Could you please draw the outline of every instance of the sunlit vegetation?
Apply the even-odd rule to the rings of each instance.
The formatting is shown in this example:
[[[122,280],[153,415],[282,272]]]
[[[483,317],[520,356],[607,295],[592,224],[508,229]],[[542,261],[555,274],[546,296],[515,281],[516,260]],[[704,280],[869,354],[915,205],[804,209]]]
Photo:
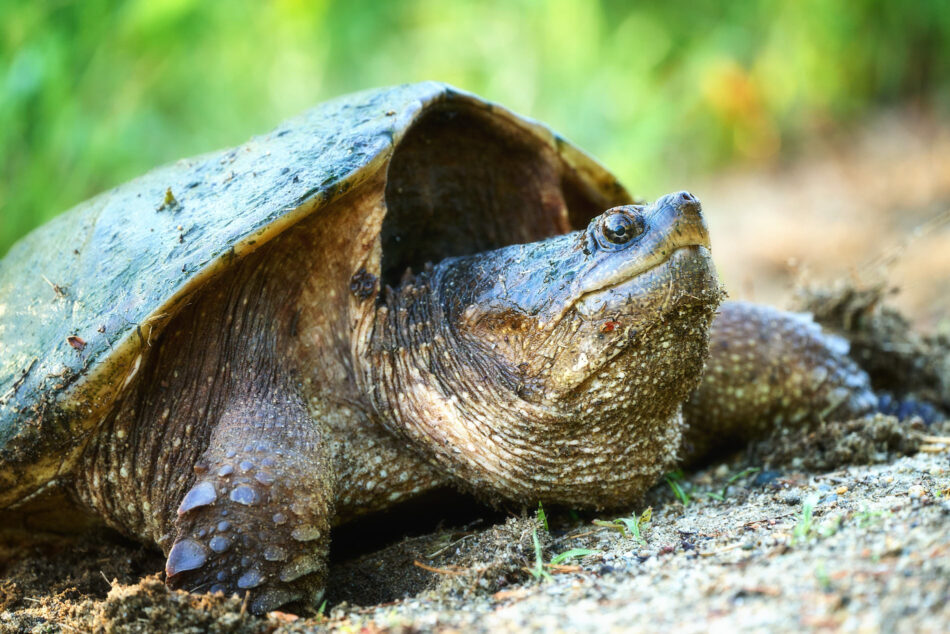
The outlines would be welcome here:
[[[299,0],[204,2],[197,0],[34,0],[0,0],[0,254],[25,232],[73,204],[163,162],[237,143],[330,96],[374,86],[429,79],[448,81],[546,121],[606,162],[637,193],[650,197],[727,164],[772,162],[792,151],[803,136],[842,129],[873,109],[901,105],[946,112],[950,103],[950,5],[942,0],[828,2],[821,0],[707,3],[598,1],[588,0],[449,2],[438,0],[311,2]]]

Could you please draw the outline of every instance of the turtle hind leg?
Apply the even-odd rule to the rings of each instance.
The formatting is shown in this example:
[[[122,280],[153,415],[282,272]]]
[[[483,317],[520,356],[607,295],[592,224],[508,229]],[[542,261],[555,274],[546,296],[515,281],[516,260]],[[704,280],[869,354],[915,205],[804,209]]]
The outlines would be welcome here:
[[[726,302],[721,307],[710,330],[710,355],[702,381],[683,407],[687,428],[685,440],[686,457],[691,463],[710,453],[763,437],[776,428],[804,427],[816,421],[856,418],[877,411],[878,399],[872,390],[869,376],[848,356],[849,344],[844,338],[824,332],[809,316],[745,302]]]
[[[330,467],[328,445],[321,423],[311,420],[298,397],[287,399],[250,399],[227,407],[212,434],[207,448],[195,466],[196,479],[180,501],[175,522],[176,539],[167,552],[166,573],[169,586],[197,592],[221,592],[247,597],[253,613],[261,613],[291,602],[315,603],[322,596],[326,575],[332,504],[333,476]]]

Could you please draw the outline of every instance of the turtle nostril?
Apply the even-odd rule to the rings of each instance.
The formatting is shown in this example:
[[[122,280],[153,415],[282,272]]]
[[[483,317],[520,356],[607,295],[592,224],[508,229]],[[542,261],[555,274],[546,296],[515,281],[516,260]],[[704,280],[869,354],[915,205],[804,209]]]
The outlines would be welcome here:
[[[701,205],[698,199],[690,193],[685,190],[673,195],[672,203],[683,211],[692,211],[698,213],[701,211]]]

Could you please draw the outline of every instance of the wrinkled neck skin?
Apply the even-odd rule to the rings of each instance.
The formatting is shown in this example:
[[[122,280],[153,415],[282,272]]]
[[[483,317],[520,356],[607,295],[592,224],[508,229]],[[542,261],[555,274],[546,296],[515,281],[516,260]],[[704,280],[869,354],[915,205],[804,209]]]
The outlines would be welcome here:
[[[642,244],[640,254],[601,254],[591,242],[589,230],[469,257],[449,259],[402,283],[377,310],[364,381],[381,424],[404,436],[466,489],[491,500],[540,501],[596,508],[621,505],[635,499],[677,460],[682,430],[681,404],[700,379],[708,348],[707,330],[721,295],[705,242],[705,231],[695,246]],[[635,262],[641,272],[618,271],[617,258]]]

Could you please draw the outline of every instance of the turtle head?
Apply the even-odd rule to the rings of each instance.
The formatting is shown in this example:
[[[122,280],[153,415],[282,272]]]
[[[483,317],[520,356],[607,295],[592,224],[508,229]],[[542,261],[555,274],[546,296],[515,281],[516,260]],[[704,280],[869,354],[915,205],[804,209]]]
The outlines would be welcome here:
[[[431,332],[416,348],[425,350],[393,375],[414,376],[395,388],[404,402],[389,403],[398,411],[413,410],[398,426],[420,439],[453,474],[478,491],[529,502],[544,501],[598,507],[621,504],[635,498],[675,461],[680,444],[682,403],[699,382],[707,354],[709,326],[722,295],[708,249],[709,241],[699,202],[687,192],[668,195],[651,204],[613,207],[591,221],[586,229],[542,241],[444,261],[404,296],[421,295],[429,299],[397,310],[406,325],[399,340],[411,342],[420,329]]]
[[[642,375],[654,378],[663,358],[684,360],[684,356],[697,354],[682,340],[665,340],[668,335],[703,337],[721,295],[709,251],[709,240],[699,201],[686,191],[662,197],[650,206],[628,205],[612,208],[591,220],[586,230],[535,243],[510,247],[464,260],[447,283],[446,303],[456,333],[471,344],[487,346],[519,376],[519,393],[528,400],[574,409],[591,405],[591,390],[608,378],[605,370],[621,392],[629,379]],[[635,353],[650,348],[650,363]],[[667,346],[652,350],[661,338]]]

